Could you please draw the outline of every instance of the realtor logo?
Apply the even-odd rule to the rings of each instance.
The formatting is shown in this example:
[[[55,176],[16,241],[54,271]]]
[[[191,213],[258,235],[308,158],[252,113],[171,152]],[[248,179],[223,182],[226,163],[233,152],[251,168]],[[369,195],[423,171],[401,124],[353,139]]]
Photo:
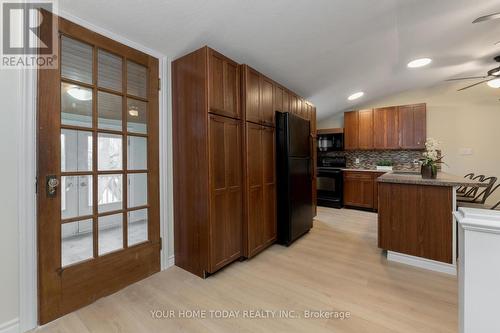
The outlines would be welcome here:
[[[55,8],[54,1],[46,0],[39,0],[23,1],[3,0],[1,3],[2,32],[1,33],[1,56],[0,69],[16,69],[23,68],[28,69],[45,68],[49,69],[57,67],[57,21],[52,14]]]

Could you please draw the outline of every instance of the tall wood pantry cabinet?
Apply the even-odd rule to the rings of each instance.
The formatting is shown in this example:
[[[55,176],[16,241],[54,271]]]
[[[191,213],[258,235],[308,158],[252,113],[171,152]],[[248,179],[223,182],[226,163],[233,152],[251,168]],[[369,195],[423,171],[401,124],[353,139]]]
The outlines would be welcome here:
[[[264,75],[246,65],[240,65],[209,47],[204,47],[173,61],[172,68],[174,178],[174,241],[176,265],[201,277],[205,277],[241,257],[251,258],[275,242],[277,237],[275,138],[275,111],[292,112],[312,121],[311,136],[315,137],[316,110],[314,106]],[[311,190],[316,195],[315,181]],[[315,140],[311,140],[314,152]]]
[[[241,257],[243,209],[243,174],[242,127],[240,101],[240,81],[238,64],[208,47],[204,47],[174,61],[172,68],[174,182],[174,231],[175,265],[202,277],[214,272],[231,262]]]

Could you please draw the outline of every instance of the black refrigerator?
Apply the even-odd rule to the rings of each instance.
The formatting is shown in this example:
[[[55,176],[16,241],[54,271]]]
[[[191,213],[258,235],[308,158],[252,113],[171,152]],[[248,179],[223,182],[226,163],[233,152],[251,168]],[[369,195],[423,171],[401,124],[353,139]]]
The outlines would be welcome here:
[[[313,215],[312,192],[312,145],[310,133],[310,122],[293,114],[288,113],[276,112],[276,134],[277,186],[278,221],[278,243],[288,246],[312,228]]]

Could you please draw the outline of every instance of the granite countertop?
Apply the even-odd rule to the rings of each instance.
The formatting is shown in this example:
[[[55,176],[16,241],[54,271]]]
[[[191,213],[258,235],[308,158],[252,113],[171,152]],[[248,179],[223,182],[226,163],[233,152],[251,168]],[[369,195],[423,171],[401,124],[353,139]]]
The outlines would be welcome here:
[[[398,172],[390,172],[383,175],[378,178],[378,182],[389,183],[413,184],[418,185],[446,186],[454,187],[457,186],[467,186],[486,187],[489,185],[486,183],[482,183],[444,172],[438,172],[436,179],[423,179],[421,175],[414,172],[406,172],[402,171]]]
[[[375,169],[359,168],[343,168],[340,170],[344,171],[348,171],[367,172],[386,173],[390,173],[395,171],[398,172],[421,172],[418,170],[379,170]]]

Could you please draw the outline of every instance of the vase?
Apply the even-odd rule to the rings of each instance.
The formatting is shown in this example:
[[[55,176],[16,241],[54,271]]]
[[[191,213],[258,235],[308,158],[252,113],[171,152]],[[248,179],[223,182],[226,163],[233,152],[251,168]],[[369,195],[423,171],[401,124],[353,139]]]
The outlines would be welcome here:
[[[436,179],[437,175],[437,169],[436,165],[422,165],[421,168],[421,172],[422,178],[427,179]]]

